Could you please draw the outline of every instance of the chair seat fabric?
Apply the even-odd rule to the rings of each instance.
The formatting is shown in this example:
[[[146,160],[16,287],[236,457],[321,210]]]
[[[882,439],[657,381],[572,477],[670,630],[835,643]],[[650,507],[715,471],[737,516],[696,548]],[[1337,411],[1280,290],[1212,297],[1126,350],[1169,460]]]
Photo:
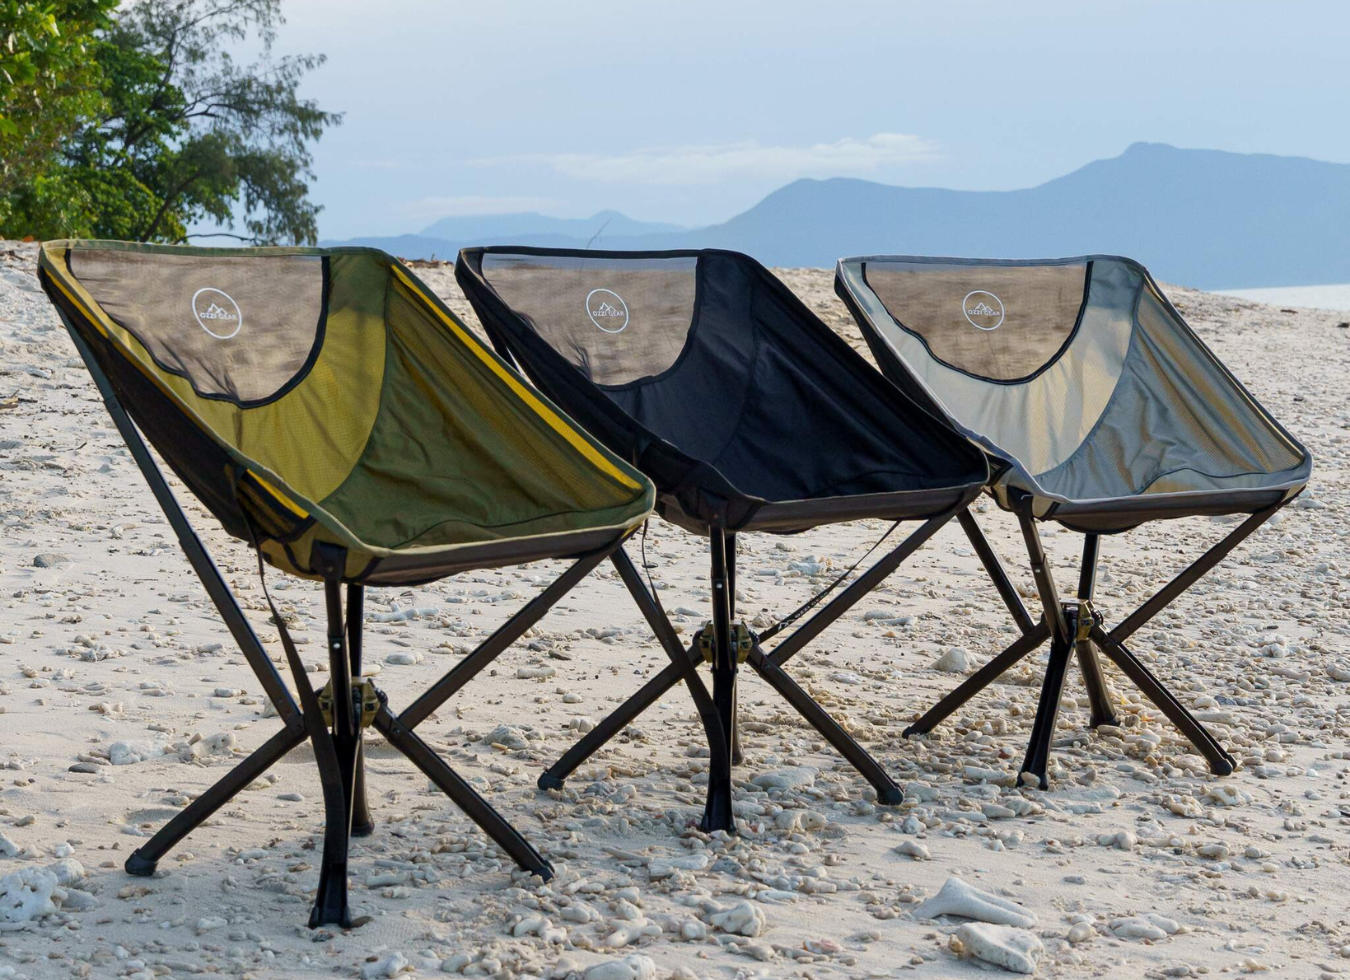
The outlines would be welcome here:
[[[383,252],[369,249],[205,249],[84,241],[45,243],[40,262],[43,281],[60,311],[87,342],[141,430],[184,482],[237,537],[255,537],[269,561],[293,573],[315,577],[310,551],[320,541],[347,548],[347,578],[377,584],[421,582],[458,570],[579,554],[615,541],[647,518],[655,499],[651,483],[577,426],[467,330],[411,272]]]
[[[884,372],[913,396],[932,407],[1004,465],[990,486],[999,502],[1008,507],[1011,493],[1031,494],[1035,513],[1086,530],[1121,530],[1155,518],[1253,512],[1300,492],[1311,475],[1311,455],[1275,421],[1199,339],[1142,266],[1122,257],[1096,255],[1058,260],[1006,261],[890,256],[845,258],[837,265],[836,290],[855,315]]]
[[[716,522],[729,529],[795,530],[858,517],[922,517],[949,510],[986,480],[986,462],[964,440],[885,381],[767,270],[743,254],[721,251],[618,252],[493,246],[461,251],[455,274],[500,353],[514,358],[534,381],[598,438],[652,477],[659,491],[658,509],[666,518],[699,534]]]

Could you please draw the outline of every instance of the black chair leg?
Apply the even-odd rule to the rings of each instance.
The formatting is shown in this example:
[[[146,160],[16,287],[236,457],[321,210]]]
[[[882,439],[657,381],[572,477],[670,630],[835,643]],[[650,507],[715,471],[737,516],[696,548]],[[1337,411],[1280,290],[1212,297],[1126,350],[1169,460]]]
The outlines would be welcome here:
[[[354,777],[351,836],[356,837],[366,837],[374,832],[374,824],[369,811],[365,775],[364,738],[359,732]],[[362,675],[362,646],[364,615],[363,607],[364,587],[357,583],[350,583],[347,588],[347,634],[352,675],[358,676]]]
[[[744,763],[744,754],[741,747],[739,717],[739,684],[733,681],[731,727],[728,732],[731,744],[731,764],[738,767]],[[728,602],[731,622],[736,620],[736,563],[737,551],[735,535],[729,534],[726,537],[726,545],[728,592]]]
[[[1084,537],[1078,592],[1079,605],[1075,647],[1077,658],[1090,705],[1090,727],[1095,728],[1105,725],[1115,725],[1117,721],[1112,705],[1108,686],[1094,644],[1082,633],[1086,618],[1096,616],[1091,605],[1095,589],[1095,582],[1099,557],[1099,534],[1087,533]]]
[[[1047,769],[1059,706],[1070,661],[1071,647],[1057,637],[1053,638],[1040,698],[1027,752],[1020,775],[1031,773],[1036,779],[1040,789],[1048,789]]]
[[[448,796],[452,801],[523,869],[547,881],[554,876],[553,868],[531,844],[413,731],[405,726],[385,706],[376,716],[374,724],[394,748],[404,755]]]
[[[1089,638],[1075,642],[1076,656],[1090,705],[1090,727],[1095,729],[1103,725],[1117,725],[1118,721],[1110,696],[1109,689],[1095,645]]]
[[[726,753],[726,767],[710,765],[708,794],[701,828],[709,832],[719,830],[735,833],[730,773],[732,758],[730,733],[733,729],[735,712],[735,686],[737,671],[737,655],[733,635],[727,566],[728,536],[721,527],[713,527],[710,531],[711,573],[714,638],[712,671],[713,683],[712,699],[722,732],[729,734],[720,749]],[[710,752],[717,751],[719,747],[710,746]]]
[[[760,651],[756,645],[749,661],[751,667],[803,716],[820,735],[826,739],[875,789],[880,803],[891,806],[898,805],[904,800],[902,791],[873,756],[865,750],[804,690],[780,667]]]
[[[350,802],[354,784],[356,754],[354,748],[348,753],[338,748],[338,761],[343,793],[338,807],[329,805],[333,801],[325,800],[325,836],[316,896],[309,922],[310,929],[331,924],[346,928],[352,927],[348,903],[348,870],[351,829],[351,811]]]
[[[1134,655],[1099,626],[1094,626],[1091,637],[1102,650],[1151,702],[1156,705],[1206,759],[1214,775],[1229,775],[1236,769],[1236,761],[1209,732]]]
[[[1029,654],[1040,647],[1050,635],[1049,628],[1042,619],[1027,633],[1015,641],[947,695],[917,721],[905,729],[903,737],[926,734],[963,705],[972,697]]]
[[[733,796],[730,777],[720,778],[715,776],[710,768],[708,793],[701,828],[706,831],[722,830],[731,833],[735,833],[732,803]],[[734,725],[736,668],[723,665],[714,665],[712,672],[713,688],[712,695],[718,719],[724,732],[730,730]],[[728,769],[735,759],[728,746]]]
[[[348,929],[352,925],[348,904],[348,887],[347,874],[357,769],[360,751],[360,729],[353,702],[352,665],[346,645],[339,579],[330,578],[325,581],[325,593],[328,616],[328,644],[332,707],[332,742],[336,754],[339,785],[336,792],[325,787],[325,834],[318,886],[309,924],[311,928],[332,924]]]
[[[151,876],[165,854],[242,790],[262,775],[289,752],[307,739],[306,731],[298,727],[281,730],[232,769],[220,780],[200,795],[162,827],[143,845],[131,854],[125,865],[127,872],[139,876]]]
[[[572,746],[564,755],[539,777],[538,786],[545,790],[561,788],[568,777],[583,763],[644,711],[683,679],[684,668],[673,663],[668,665]]]

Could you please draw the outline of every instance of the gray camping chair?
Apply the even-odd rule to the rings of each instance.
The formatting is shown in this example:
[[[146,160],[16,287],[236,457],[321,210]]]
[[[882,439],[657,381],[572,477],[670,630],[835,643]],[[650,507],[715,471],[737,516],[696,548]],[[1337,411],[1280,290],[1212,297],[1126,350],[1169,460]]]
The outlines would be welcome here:
[[[1229,774],[1236,763],[1203,726],[1123,644],[1129,638],[1304,488],[1312,471],[1310,453],[1268,414],[1191,330],[1142,265],[1114,256],[1022,261],[877,256],[840,259],[834,285],[857,320],[883,372],[907,393],[936,412],[984,449],[996,466],[989,493],[1020,520],[1044,614],[1034,623],[1005,579],[999,589],[1024,634],[906,730],[908,734],[926,733],[1014,664],[1049,640],[1050,658],[1024,769],[1045,786],[1050,743],[1071,654],[1076,653],[1089,697],[1092,727],[1116,722],[1098,652],[1114,662],[1202,753],[1215,774]],[[1248,518],[1121,623],[1108,629],[1093,605],[1099,535],[1120,532],[1152,520],[1247,513]],[[1050,519],[1085,535],[1078,595],[1061,601],[1035,523]]]

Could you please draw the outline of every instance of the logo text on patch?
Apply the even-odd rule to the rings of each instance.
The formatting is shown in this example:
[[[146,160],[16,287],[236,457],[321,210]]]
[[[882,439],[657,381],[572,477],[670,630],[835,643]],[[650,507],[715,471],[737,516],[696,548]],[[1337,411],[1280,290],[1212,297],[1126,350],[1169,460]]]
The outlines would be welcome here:
[[[238,334],[242,326],[242,314],[238,305],[226,292],[213,287],[203,287],[194,293],[191,304],[194,317],[203,330],[216,339],[227,340]]]
[[[588,293],[585,303],[587,313],[592,323],[601,330],[607,333],[617,334],[625,329],[629,322],[629,311],[624,300],[614,291],[603,288],[596,288]]]
[[[977,328],[986,331],[993,331],[1003,324],[1005,311],[1002,301],[994,293],[984,290],[972,290],[962,300],[962,310],[967,321]]]

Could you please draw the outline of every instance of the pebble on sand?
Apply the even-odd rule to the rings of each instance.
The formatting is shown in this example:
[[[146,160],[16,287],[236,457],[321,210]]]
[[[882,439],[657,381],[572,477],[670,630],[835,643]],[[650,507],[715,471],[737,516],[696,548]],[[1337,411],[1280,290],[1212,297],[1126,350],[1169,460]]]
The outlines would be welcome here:
[[[1045,951],[1041,940],[1029,930],[1014,927],[976,922],[963,924],[951,938],[951,948],[962,957],[971,957],[1015,973],[1029,975],[1035,973],[1037,966]]]
[[[944,884],[938,894],[919,905],[913,912],[916,919],[934,919],[940,916],[950,916],[970,919],[986,923],[1028,928],[1036,924],[1036,915],[1013,901],[976,888],[959,878],[951,877]]]

